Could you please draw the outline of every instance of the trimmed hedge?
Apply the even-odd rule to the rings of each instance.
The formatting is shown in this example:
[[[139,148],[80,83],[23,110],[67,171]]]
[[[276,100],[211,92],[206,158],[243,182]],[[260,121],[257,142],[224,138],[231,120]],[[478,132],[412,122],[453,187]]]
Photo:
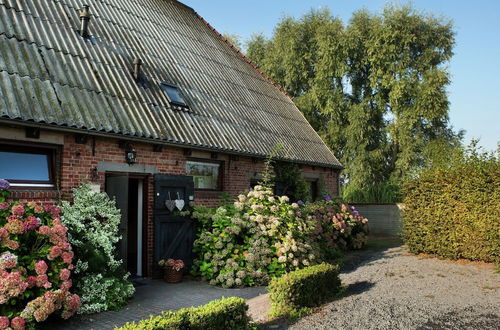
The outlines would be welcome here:
[[[148,319],[137,322],[126,323],[122,328],[115,328],[115,330],[155,330],[178,329],[206,330],[213,329],[247,329],[249,326],[249,318],[246,313],[248,309],[244,299],[235,297],[231,297],[213,301],[205,305],[197,307],[185,308],[174,312],[170,311],[164,312],[160,315],[156,317],[152,316]]]
[[[410,251],[414,253],[424,253],[435,254],[445,258],[456,259],[460,258],[490,262],[500,263],[500,166],[499,159],[492,155],[482,154],[473,149],[460,155],[456,158],[450,157],[449,163],[444,166],[432,168],[424,171],[416,178],[406,183],[404,189],[403,238]]]
[[[299,270],[288,273],[278,278],[273,278],[268,287],[272,306],[271,311],[271,316],[288,316],[295,317],[308,312],[311,307],[316,307],[330,300],[339,294],[342,289],[340,280],[338,276],[339,272],[339,266],[324,263],[318,265],[312,266]]]

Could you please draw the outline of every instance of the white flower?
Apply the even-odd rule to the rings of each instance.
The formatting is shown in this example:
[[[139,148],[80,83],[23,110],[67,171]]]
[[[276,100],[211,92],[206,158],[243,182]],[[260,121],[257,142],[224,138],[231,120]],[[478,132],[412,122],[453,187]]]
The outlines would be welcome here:
[[[299,208],[299,205],[297,203],[293,203],[292,202],[291,207],[295,209]]]
[[[244,202],[246,200],[246,196],[241,194],[238,196],[238,199],[240,202]]]
[[[279,257],[278,260],[280,263],[285,263],[286,261],[286,256],[283,255]]]
[[[280,198],[282,202],[289,202],[289,197],[285,196],[281,196]]]
[[[268,201],[272,203],[275,202],[275,198],[273,196],[269,196],[271,197],[268,197]]]

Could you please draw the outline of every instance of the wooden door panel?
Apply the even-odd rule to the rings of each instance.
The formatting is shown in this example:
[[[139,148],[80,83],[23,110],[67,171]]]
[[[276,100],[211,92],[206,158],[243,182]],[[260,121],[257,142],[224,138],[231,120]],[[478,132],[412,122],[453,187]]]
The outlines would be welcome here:
[[[183,199],[186,208],[194,195],[194,186],[192,177],[182,176],[155,175],[155,198],[154,207],[155,229],[155,274],[160,276],[160,270],[156,263],[161,259],[169,259],[167,258],[181,259],[185,262],[187,267],[191,266],[193,258],[192,248],[195,237],[195,224],[190,218],[177,215],[179,210],[169,211],[165,204],[165,200],[169,199],[174,200],[178,198]]]

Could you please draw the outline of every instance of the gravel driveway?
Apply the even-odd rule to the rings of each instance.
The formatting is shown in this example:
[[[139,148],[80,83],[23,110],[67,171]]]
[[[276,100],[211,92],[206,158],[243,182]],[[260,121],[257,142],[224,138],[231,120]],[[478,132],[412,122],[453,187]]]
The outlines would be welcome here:
[[[410,255],[400,246],[384,249],[361,251],[350,255],[340,279],[348,289],[343,298],[334,301],[322,307],[319,312],[302,319],[288,328],[295,329],[500,329],[500,276],[491,265],[447,261]]]

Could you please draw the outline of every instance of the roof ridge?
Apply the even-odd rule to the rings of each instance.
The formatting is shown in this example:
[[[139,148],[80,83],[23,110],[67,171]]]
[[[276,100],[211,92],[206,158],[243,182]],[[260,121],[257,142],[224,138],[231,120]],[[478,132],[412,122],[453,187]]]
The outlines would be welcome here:
[[[277,83],[270,77],[265,73],[250,59],[225,37],[197,12],[192,8],[183,4],[180,1],[176,0],[176,2],[183,5],[192,10],[197,17],[205,24],[216,34],[218,35],[220,39],[230,46],[233,51],[239,55],[249,64],[261,75],[284,94],[291,99],[293,99],[291,95],[280,85]]]

